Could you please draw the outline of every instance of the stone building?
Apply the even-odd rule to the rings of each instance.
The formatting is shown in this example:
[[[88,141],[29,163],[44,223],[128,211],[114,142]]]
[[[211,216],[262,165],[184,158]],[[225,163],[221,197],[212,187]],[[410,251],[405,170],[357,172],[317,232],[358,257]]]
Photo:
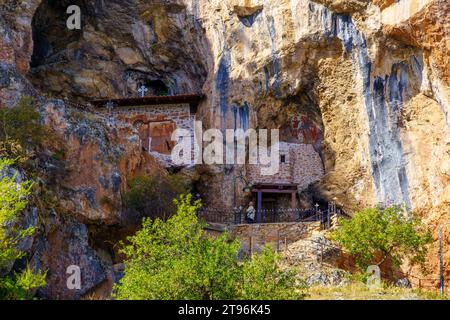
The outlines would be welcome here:
[[[280,158],[279,161],[279,170],[277,174],[271,175],[261,175],[261,165],[247,165],[247,176],[252,184],[259,184],[263,183],[276,184],[296,184],[300,190],[305,188],[311,183],[320,179],[324,174],[322,161],[319,155],[311,144],[280,142],[279,147]]]
[[[101,108],[104,112],[108,112],[114,117],[118,119],[132,124],[138,132],[142,147],[146,151],[150,153],[166,166],[171,166],[170,156],[176,142],[171,140],[173,132],[177,129],[187,129],[191,134],[193,140],[197,107],[203,96],[201,95],[192,94],[190,95],[160,96],[149,96],[138,98],[134,98],[103,100],[97,100],[90,102],[95,106]]]
[[[298,192],[304,189],[310,184],[322,178],[324,174],[324,170],[322,161],[318,153],[311,144],[280,142],[279,151],[280,156],[278,173],[271,175],[261,175],[261,165],[247,165],[247,179],[252,186],[253,197],[256,198],[256,207],[258,211],[263,210],[273,210],[281,208],[297,208],[298,204],[297,198]]]

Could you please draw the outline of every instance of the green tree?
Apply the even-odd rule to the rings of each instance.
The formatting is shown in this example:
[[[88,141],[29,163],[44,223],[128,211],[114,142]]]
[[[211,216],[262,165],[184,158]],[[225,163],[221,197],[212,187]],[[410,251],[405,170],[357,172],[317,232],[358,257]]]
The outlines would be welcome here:
[[[339,243],[355,257],[358,264],[363,270],[372,264],[381,265],[387,258],[391,258],[394,264],[398,266],[404,258],[409,257],[412,263],[424,263],[427,251],[427,246],[431,241],[431,237],[430,233],[414,213],[406,213],[401,206],[392,206],[385,209],[379,208],[367,208],[355,214],[352,219],[340,221],[341,226],[332,234],[332,238]]]
[[[304,297],[292,274],[281,271],[278,266],[278,256],[267,248],[261,256],[256,255],[243,261],[239,261],[239,240],[232,240],[226,233],[217,238],[205,235],[204,231],[205,223],[197,220],[196,211],[200,205],[198,201],[191,205],[191,195],[180,197],[176,202],[178,212],[166,221],[144,219],[142,229],[128,239],[129,243],[123,247],[122,253],[126,256],[125,267],[125,275],[115,287],[114,297],[118,299],[203,299],[207,300],[218,299],[268,299],[289,298],[294,299]]]
[[[25,253],[18,249],[19,242],[30,236],[36,231],[31,227],[24,229],[19,226],[18,221],[18,216],[25,208],[28,202],[27,197],[30,193],[32,183],[28,181],[24,181],[20,183],[16,183],[16,176],[10,177],[3,173],[8,166],[14,164],[14,160],[0,158],[0,175],[2,176],[0,182],[0,299],[21,299],[30,298],[34,289],[45,285],[45,273],[35,273],[28,267],[21,273],[10,274],[10,269],[15,260],[23,257]]]
[[[263,251],[260,255],[256,255],[251,259],[247,261],[243,265],[243,281],[240,295],[240,299],[270,300],[285,300],[302,298],[303,294],[300,289],[304,284],[296,284],[295,275],[294,270],[280,270],[278,263],[279,256],[269,247],[265,247]]]

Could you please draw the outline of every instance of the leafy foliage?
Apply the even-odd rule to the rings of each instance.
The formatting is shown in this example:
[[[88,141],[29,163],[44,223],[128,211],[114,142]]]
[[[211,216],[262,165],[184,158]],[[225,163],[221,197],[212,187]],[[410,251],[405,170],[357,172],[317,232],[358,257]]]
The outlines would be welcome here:
[[[33,288],[45,285],[45,274],[41,273],[35,275],[29,267],[21,273],[9,275],[8,272],[14,261],[24,256],[24,253],[18,249],[18,244],[24,239],[32,235],[35,231],[33,227],[23,229],[18,226],[17,222],[19,213],[24,210],[27,204],[27,196],[29,195],[32,184],[28,180],[17,184],[15,176],[9,177],[4,174],[5,168],[13,164],[13,160],[0,158],[0,172],[2,176],[0,183],[0,299],[21,299],[28,298]]]
[[[30,153],[29,155],[25,149],[16,141],[10,140],[0,140],[0,157],[3,158],[14,159],[16,165],[23,167],[29,159],[30,157]]]
[[[15,177],[3,176],[0,182],[0,250],[0,269],[3,269],[6,265],[22,256],[22,253],[15,248],[15,247],[20,240],[29,236],[35,231],[31,228],[24,230],[18,229],[14,224],[17,219],[17,215],[26,207],[27,201],[26,197],[30,194],[31,183],[25,182],[18,184],[15,181]],[[2,159],[0,162],[0,171],[3,171],[5,167],[13,164],[13,160],[6,160]]]
[[[256,255],[245,263],[243,265],[243,280],[240,298],[245,299],[265,300],[269,299],[278,300],[286,300],[303,298],[303,294],[298,291],[299,288],[296,288],[295,279],[295,273],[291,270],[280,270],[278,264],[278,255],[269,247],[265,247],[263,251],[260,255]]]
[[[33,101],[31,97],[24,96],[14,108],[6,108],[0,109],[0,141],[15,141],[24,147],[34,146],[40,144],[44,139],[46,135],[45,127],[40,122],[40,115],[33,105]]]
[[[16,273],[12,276],[0,277],[0,299],[7,300],[16,300],[29,299],[33,298],[33,294],[36,289],[42,287],[46,285],[46,273],[40,272],[35,274],[32,269],[28,265],[25,270],[20,273]]]
[[[127,209],[139,217],[149,217],[153,219],[157,217],[161,217],[165,219],[176,212],[176,207],[174,204],[173,199],[189,191],[189,184],[181,176],[174,174],[165,175],[156,174],[149,176],[138,176],[129,182],[129,190],[124,196],[124,203]]]
[[[195,212],[200,205],[198,201],[191,205],[191,195],[180,197],[176,202],[178,212],[165,222],[160,219],[153,220],[144,219],[142,229],[129,239],[129,244],[124,246],[122,252],[126,256],[125,267],[125,275],[115,287],[115,297],[119,299],[270,299],[295,299],[304,297],[294,278],[293,274],[281,271],[278,266],[278,257],[268,248],[261,254],[243,261],[239,261],[239,240],[230,240],[228,233],[216,238],[206,236],[203,231],[204,223],[198,220]]]
[[[374,264],[381,265],[387,258],[391,258],[395,265],[399,265],[404,257],[410,257],[412,263],[423,263],[427,252],[427,245],[431,240],[431,236],[429,232],[421,222],[414,214],[406,215],[402,207],[398,206],[393,206],[385,209],[379,208],[371,208],[365,209],[359,212],[350,220],[340,220],[341,226],[333,233],[332,238],[338,242],[347,250],[355,256],[360,267],[364,269],[369,265]]]

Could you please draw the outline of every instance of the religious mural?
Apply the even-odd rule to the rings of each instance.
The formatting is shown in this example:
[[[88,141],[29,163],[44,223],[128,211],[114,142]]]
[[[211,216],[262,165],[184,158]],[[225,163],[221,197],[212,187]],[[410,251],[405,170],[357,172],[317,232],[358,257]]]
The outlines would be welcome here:
[[[282,140],[288,142],[293,143],[297,143],[312,144],[316,147],[318,147],[323,139],[323,133],[321,129],[310,119],[307,116],[298,114],[294,116],[288,124],[281,128],[281,132],[280,132]]]

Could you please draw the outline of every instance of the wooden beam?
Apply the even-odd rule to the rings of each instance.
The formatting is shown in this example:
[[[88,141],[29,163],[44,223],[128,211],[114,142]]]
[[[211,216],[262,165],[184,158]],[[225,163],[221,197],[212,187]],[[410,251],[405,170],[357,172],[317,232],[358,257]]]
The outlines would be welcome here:
[[[292,209],[296,209],[297,207],[297,195],[296,193],[292,193],[291,196],[291,207]]]
[[[297,193],[297,190],[281,189],[252,189],[252,192],[258,193],[256,192],[269,193],[283,193],[287,194],[292,193]]]

